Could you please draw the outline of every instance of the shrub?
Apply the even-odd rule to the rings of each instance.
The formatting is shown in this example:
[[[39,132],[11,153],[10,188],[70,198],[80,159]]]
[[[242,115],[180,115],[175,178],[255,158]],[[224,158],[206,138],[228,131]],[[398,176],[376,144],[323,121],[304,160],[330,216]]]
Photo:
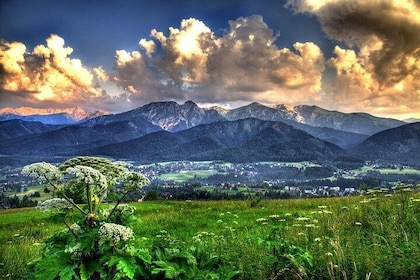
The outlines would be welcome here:
[[[42,183],[48,183],[59,197],[48,200],[38,206],[39,210],[61,216],[67,228],[47,239],[44,246],[41,257],[31,262],[30,267],[33,279],[148,279],[150,275],[151,254],[149,250],[134,243],[135,239],[132,229],[127,226],[133,215],[134,209],[120,203],[128,193],[136,190],[149,183],[148,179],[142,175],[128,170],[126,166],[102,158],[79,157],[69,160],[58,167],[44,162],[32,164],[24,167],[23,173],[36,178]],[[100,211],[100,206],[110,191],[118,188],[121,194],[114,207]],[[65,219],[71,217],[67,214],[73,209],[77,209],[82,215],[80,219],[71,224]],[[86,206],[82,207],[75,203],[73,196],[86,202]]]

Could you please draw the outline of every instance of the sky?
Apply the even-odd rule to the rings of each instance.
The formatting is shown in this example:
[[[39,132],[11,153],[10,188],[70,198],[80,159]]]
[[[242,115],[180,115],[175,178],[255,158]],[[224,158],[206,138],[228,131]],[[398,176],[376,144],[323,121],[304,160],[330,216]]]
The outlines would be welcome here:
[[[411,117],[420,119],[420,0],[188,0],[33,0],[0,1],[0,107],[68,108],[78,106],[90,111],[100,109],[115,113],[126,111],[154,101],[175,101],[179,103],[191,100],[202,106],[218,105],[228,109],[254,102],[266,104],[316,105],[326,109],[344,112],[366,112],[377,116],[403,119]]]

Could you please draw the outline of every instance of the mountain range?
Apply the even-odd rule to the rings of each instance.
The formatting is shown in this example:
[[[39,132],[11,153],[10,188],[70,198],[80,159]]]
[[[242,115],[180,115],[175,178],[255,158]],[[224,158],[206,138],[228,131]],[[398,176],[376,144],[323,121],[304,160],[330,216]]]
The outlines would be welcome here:
[[[12,119],[0,121],[0,154],[10,156],[21,157],[41,156],[45,157],[85,155],[100,155],[146,162],[177,160],[222,160],[238,162],[259,161],[334,160],[339,157],[349,155],[368,160],[383,160],[420,165],[420,123],[407,123],[393,119],[380,118],[364,113],[345,113],[326,110],[316,106],[296,106],[286,105],[268,106],[256,103],[230,110],[218,107],[202,108],[190,100],[182,104],[171,102],[154,102],[124,113],[91,115],[69,124],[53,122],[25,119]],[[56,112],[45,116],[56,117]]]
[[[60,109],[46,108],[48,109],[39,109],[28,107],[20,107],[15,109],[7,107],[0,109],[0,121],[18,119],[33,122],[41,122],[45,124],[49,124],[64,125],[74,124],[81,121],[93,118],[103,115],[110,114],[107,112],[102,110],[98,110],[93,112],[89,112],[79,107]]]

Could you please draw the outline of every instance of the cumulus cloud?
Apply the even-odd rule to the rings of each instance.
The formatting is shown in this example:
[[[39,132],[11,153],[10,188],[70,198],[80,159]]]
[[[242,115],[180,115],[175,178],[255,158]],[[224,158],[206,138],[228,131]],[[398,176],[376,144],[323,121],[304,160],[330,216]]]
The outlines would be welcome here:
[[[310,0],[289,0],[286,6],[291,7],[295,12],[315,15],[318,19],[323,30],[329,38],[344,43],[348,49],[336,47],[334,51],[335,56],[327,63],[337,71],[337,76],[332,88],[330,88],[332,100],[342,103],[346,101],[350,104],[358,103],[362,110],[369,109],[383,111],[399,108],[401,112],[420,105],[419,81],[420,75],[420,6],[418,1],[412,0],[380,0],[376,1],[364,0],[347,1],[333,0],[314,1]]]
[[[12,100],[16,98],[27,104],[38,104],[42,102],[49,105],[62,106],[89,105],[100,99],[108,97],[99,87],[94,85],[94,76],[82,63],[79,59],[69,58],[73,51],[71,47],[65,46],[64,39],[56,35],[51,35],[46,41],[46,45],[38,45],[30,53],[22,42],[10,42],[2,41],[0,44],[0,68],[1,76],[0,80],[1,98],[4,100]]]
[[[328,58],[314,42],[295,42],[291,48],[280,48],[275,44],[282,39],[279,33],[269,28],[261,16],[256,15],[229,21],[227,30],[218,36],[202,21],[192,18],[181,20],[179,27],[169,27],[166,32],[152,29],[148,38],[139,38],[138,50],[130,51],[121,49],[115,52],[113,71],[99,67],[87,69],[79,59],[70,57],[73,51],[60,36],[52,35],[46,40],[46,45],[38,45],[30,52],[23,43],[0,41],[0,87],[2,100],[10,101],[16,99],[34,103],[41,101],[45,104],[98,105],[110,111],[125,110],[153,101],[170,100],[180,101],[191,100],[204,104],[235,104],[252,101],[271,103],[317,104],[323,107],[345,111],[368,111],[374,114],[398,114],[415,112],[420,105],[420,15],[420,4],[413,0],[356,0],[352,1],[336,0],[288,0],[286,6],[298,13],[305,13],[316,17],[327,37],[340,43]],[[123,93],[113,93],[112,97],[99,87],[98,81],[103,88],[118,87]]]
[[[109,73],[115,83],[131,93],[130,100],[157,100],[168,99],[183,100],[190,99],[200,102],[221,102],[241,100],[275,103],[282,102],[300,102],[310,99],[316,99],[321,86],[322,73],[325,67],[325,60],[322,52],[318,46],[311,42],[295,43],[293,50],[287,48],[279,49],[274,43],[279,37],[266,25],[261,16],[251,16],[229,21],[229,29],[222,37],[217,37],[212,30],[201,21],[193,18],[182,20],[179,28],[170,27],[168,36],[157,30],[151,30],[150,40],[142,39],[138,42],[142,51],[127,52],[122,50],[116,52],[115,73]]]

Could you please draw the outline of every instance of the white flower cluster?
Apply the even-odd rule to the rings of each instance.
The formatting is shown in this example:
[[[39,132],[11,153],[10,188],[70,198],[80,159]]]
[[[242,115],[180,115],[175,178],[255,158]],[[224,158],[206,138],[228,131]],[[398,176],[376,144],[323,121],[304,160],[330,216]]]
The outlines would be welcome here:
[[[133,214],[135,211],[135,207],[131,206],[127,204],[119,204],[114,211],[114,215],[118,213],[121,215],[122,214]],[[111,208],[107,208],[100,210],[100,214],[104,216],[106,218],[108,218],[112,211],[113,207],[109,207]]]
[[[121,183],[125,183],[130,185],[130,188],[135,189],[133,190],[139,189],[144,186],[150,183],[150,182],[146,177],[141,174],[134,172],[126,171],[128,172],[123,172],[119,175],[118,180]]]
[[[106,190],[108,185],[108,183],[106,178],[100,171],[88,166],[78,165],[76,166],[67,168],[66,171],[69,174],[74,174],[80,182],[82,182],[89,185],[98,185],[101,191],[102,190]]]
[[[198,233],[194,236],[192,238],[194,242],[199,243],[203,242],[203,240],[211,240],[219,238],[220,237],[211,232],[207,232],[203,231]]]
[[[52,198],[39,203],[38,204],[36,208],[38,210],[43,212],[58,211],[62,209],[71,209],[72,207],[72,205],[66,200],[62,198]]]
[[[23,168],[22,173],[29,176],[33,178],[37,178],[40,184],[45,183],[48,181],[53,182],[62,179],[62,175],[57,167],[49,163],[43,162],[37,162],[39,163],[34,163],[26,166]]]
[[[117,244],[121,241],[125,241],[134,240],[134,234],[131,228],[126,227],[122,225],[120,225],[113,223],[101,223],[100,229],[99,230],[99,234],[102,240],[107,241],[111,241],[115,244]]]
[[[78,165],[79,166],[70,167],[66,169],[67,173],[76,175],[77,178],[82,182],[89,184],[94,184],[98,182],[101,186],[102,185],[106,186],[107,183],[106,178],[102,173],[97,170],[93,168],[88,166]]]
[[[66,253],[74,255],[79,257],[80,255],[81,257],[81,244],[79,243],[75,244],[77,245],[71,246],[66,246],[66,249],[63,251]]]
[[[68,228],[66,228],[62,231],[64,232],[68,232],[70,230],[75,234],[82,233],[85,231],[76,223],[74,223]]]

